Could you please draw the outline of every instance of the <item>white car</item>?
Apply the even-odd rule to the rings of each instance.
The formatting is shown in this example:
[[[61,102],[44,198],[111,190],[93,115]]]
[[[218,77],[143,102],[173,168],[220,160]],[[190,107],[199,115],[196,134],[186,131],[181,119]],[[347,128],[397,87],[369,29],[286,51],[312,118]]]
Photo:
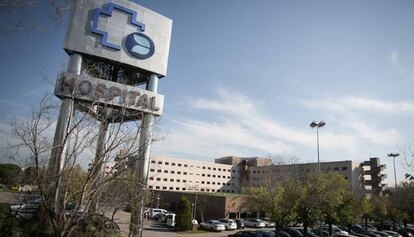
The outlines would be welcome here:
[[[237,225],[235,221],[231,219],[221,219],[217,220],[224,224],[225,228],[225,230],[233,230],[237,229]]]
[[[164,209],[163,209],[156,208],[152,209],[151,213],[151,217],[154,218],[156,215],[161,214],[166,214],[168,211]]]
[[[266,226],[265,222],[259,219],[253,219],[251,220],[245,221],[245,227],[264,228]]]
[[[206,222],[204,222],[200,224],[200,227],[206,229],[216,231],[224,231],[225,229],[225,225],[217,220],[209,220]]]

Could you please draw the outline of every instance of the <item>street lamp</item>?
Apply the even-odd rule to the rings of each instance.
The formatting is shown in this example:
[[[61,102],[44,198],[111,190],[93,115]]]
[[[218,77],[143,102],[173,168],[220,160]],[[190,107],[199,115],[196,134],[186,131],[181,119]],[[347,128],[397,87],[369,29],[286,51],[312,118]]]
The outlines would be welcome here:
[[[160,198],[158,195],[157,200],[157,210],[159,208]]]
[[[321,120],[318,124],[316,121],[312,121],[309,126],[312,128],[315,128],[316,126],[317,136],[317,150],[318,166],[318,174],[320,174],[320,163],[319,146],[319,133],[318,129],[321,127],[325,126],[326,124],[326,122],[322,121]]]
[[[196,204],[193,203],[191,204],[192,208],[192,219],[194,219],[194,205]]]
[[[397,153],[391,153],[387,154],[388,157],[392,157],[393,159],[394,176],[395,188],[396,190],[397,186],[397,181],[396,174],[395,161],[395,157],[397,157],[401,154]]]

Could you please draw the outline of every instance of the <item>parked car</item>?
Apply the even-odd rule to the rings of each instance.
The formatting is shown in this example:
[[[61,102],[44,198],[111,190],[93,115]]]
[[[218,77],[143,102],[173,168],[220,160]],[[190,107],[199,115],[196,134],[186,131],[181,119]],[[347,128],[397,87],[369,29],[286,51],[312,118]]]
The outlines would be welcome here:
[[[175,219],[176,215],[172,213],[168,214],[166,216],[166,225],[169,227],[175,227]]]
[[[276,236],[274,231],[258,230],[254,231],[250,230],[246,230],[244,231],[240,231],[233,234],[228,235],[228,237],[274,237]],[[285,237],[289,237],[289,235],[285,236],[283,236],[281,233],[280,237]]]
[[[313,229],[312,232],[319,236],[321,236],[321,231],[318,227],[318,229]],[[328,231],[322,230],[322,237],[329,237],[329,235]]]
[[[216,231],[224,231],[225,229],[225,225],[217,220],[209,220],[200,224],[200,227],[204,229]]]
[[[225,228],[225,230],[233,230],[237,229],[237,225],[235,221],[231,219],[221,219],[217,220],[224,224]]]
[[[340,228],[334,225],[332,225],[332,231],[333,235],[338,236],[347,236],[350,234],[347,231],[343,230]],[[322,230],[328,231],[329,234],[329,226],[326,225],[322,227],[324,229]]]
[[[316,234],[309,229],[307,231],[307,236],[310,237],[320,237],[320,236]],[[294,228],[296,229],[302,233],[304,236],[304,231],[303,227],[298,227]]]
[[[265,223],[265,227],[274,227],[275,225],[275,223],[269,218],[263,218],[263,220]]]
[[[242,219],[236,219],[237,229],[244,229],[245,228],[245,224],[243,223],[246,222]]]
[[[282,230],[289,234],[292,237],[302,237],[304,236],[303,233],[298,230],[297,227],[285,227],[287,228],[283,228]]]
[[[402,237],[402,235],[397,232],[393,231],[384,230],[383,232],[384,232],[392,236],[393,237]]]
[[[261,221],[263,220],[257,219],[252,219],[244,222],[246,228],[247,227],[262,228],[266,227],[265,226],[265,222]]]
[[[157,215],[160,214],[166,214],[168,211],[164,209],[154,208],[153,210],[152,208],[151,214],[151,218],[153,218]],[[162,215],[158,215],[160,216]]]
[[[414,237],[412,233],[410,233],[407,229],[403,228],[399,229],[396,231],[404,237]]]

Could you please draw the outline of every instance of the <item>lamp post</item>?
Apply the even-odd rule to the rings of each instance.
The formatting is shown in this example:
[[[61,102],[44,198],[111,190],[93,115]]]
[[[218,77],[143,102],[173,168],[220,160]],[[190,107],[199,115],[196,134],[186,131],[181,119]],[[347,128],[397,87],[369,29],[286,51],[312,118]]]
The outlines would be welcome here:
[[[312,121],[309,126],[312,128],[316,128],[317,134],[317,150],[318,166],[318,173],[320,176],[320,163],[319,146],[319,133],[318,129],[321,127],[325,126],[326,124],[326,122],[322,121],[321,120],[318,124],[316,121]]]
[[[194,202],[190,205],[192,205],[192,219],[194,219],[194,204],[195,206]]]
[[[157,200],[157,210],[159,207],[160,197],[158,195]]]
[[[397,153],[391,153],[387,154],[388,157],[392,157],[393,159],[393,163],[394,175],[395,189],[397,188],[397,181],[396,174],[395,161],[395,157],[397,157],[401,154]]]

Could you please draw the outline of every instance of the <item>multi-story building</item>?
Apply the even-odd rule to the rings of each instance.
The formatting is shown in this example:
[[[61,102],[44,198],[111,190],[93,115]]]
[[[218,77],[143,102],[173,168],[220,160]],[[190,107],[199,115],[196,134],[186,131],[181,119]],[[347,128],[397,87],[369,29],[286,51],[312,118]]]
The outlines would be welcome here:
[[[237,166],[203,161],[188,160],[166,157],[152,157],[149,169],[148,188],[153,190],[176,191],[218,192],[231,193],[240,193],[240,174]]]
[[[315,163],[290,164],[286,165],[273,165],[270,159],[255,157],[242,157],[230,156],[216,159],[214,163],[212,162],[190,160],[167,157],[152,157],[149,169],[148,189],[164,191],[203,192],[208,192],[239,193],[242,185],[260,186],[266,177],[270,175],[276,175],[282,177],[299,178],[312,173],[323,172],[321,173],[331,172],[338,173],[344,176],[349,182],[350,187],[353,191],[363,193],[367,195],[380,195],[385,188],[383,181],[386,176],[380,172],[384,170],[385,166],[379,164],[379,158],[372,158],[368,161],[362,163],[349,160],[341,161]]]

